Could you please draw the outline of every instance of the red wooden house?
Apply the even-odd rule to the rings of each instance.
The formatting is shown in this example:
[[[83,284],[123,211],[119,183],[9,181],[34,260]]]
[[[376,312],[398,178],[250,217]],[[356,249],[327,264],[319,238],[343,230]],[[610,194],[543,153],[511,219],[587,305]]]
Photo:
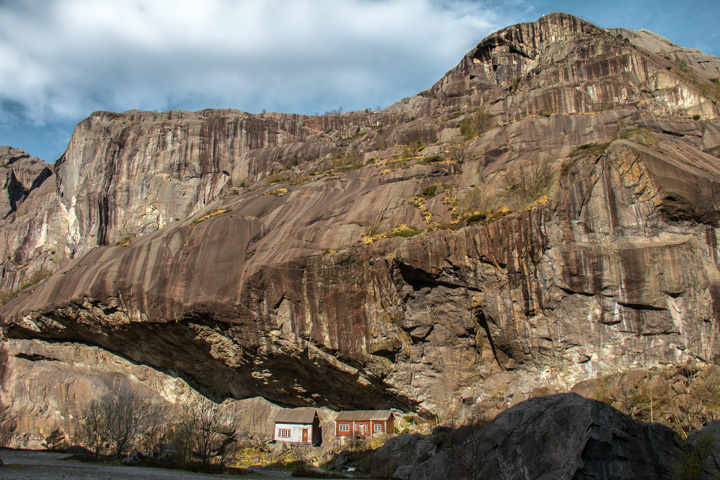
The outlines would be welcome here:
[[[394,416],[390,410],[371,410],[369,411],[344,411],[339,413],[335,420],[335,433],[337,437],[370,437],[384,433],[394,433]]]

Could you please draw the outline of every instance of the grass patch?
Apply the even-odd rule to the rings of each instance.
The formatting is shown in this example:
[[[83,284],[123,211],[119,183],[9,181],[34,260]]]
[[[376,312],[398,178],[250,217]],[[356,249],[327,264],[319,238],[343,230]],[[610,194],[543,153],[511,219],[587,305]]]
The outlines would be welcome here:
[[[396,229],[392,231],[391,236],[398,237],[408,238],[423,233],[423,230],[418,230],[408,227],[404,225],[403,228]]]
[[[621,131],[618,138],[629,140],[652,148],[656,148],[659,142],[659,138],[649,129],[635,128],[628,128]]]
[[[272,185],[284,183],[289,183],[290,179],[286,176],[282,174],[278,173],[277,173],[270,176],[269,181],[269,185]]]
[[[378,240],[393,237],[400,237],[407,238],[415,236],[420,234],[424,232],[423,230],[418,230],[411,226],[403,224],[387,232],[381,234],[375,235],[366,235],[362,240],[364,244],[371,244]]]
[[[281,197],[286,195],[290,191],[286,188],[279,188],[265,193],[265,195],[269,195]]]
[[[569,157],[598,155],[604,152],[610,144],[612,142],[608,142],[600,144],[596,142],[583,144],[577,147],[570,153]]]
[[[423,159],[418,162],[418,164],[426,165],[433,164],[442,163],[446,161],[445,157],[444,157],[440,155],[433,155],[425,157]]]
[[[219,209],[211,212],[193,221],[190,226],[193,227],[211,218],[222,214],[227,213],[232,211],[232,209]]]

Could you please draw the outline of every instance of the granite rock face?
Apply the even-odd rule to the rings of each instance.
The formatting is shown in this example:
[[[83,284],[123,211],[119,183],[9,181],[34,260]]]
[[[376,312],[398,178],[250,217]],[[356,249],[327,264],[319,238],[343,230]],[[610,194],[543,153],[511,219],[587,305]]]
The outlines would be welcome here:
[[[238,399],[261,397],[277,404],[369,409],[394,407],[430,414],[460,414],[472,408],[500,408],[526,399],[537,387],[559,391],[603,373],[692,361],[712,362],[717,355],[720,288],[717,235],[720,200],[720,124],[715,87],[707,72],[692,65],[681,71],[673,61],[569,15],[551,14],[533,23],[512,26],[486,38],[435,86],[384,111],[310,117],[278,114],[252,115],[237,111],[96,113],[78,125],[65,155],[55,164],[53,178],[27,194],[19,208],[4,219],[5,243],[26,231],[41,244],[31,250],[18,248],[15,258],[33,266],[53,252],[61,269],[0,308],[4,356],[2,401],[24,415],[32,377],[25,374],[46,348],[97,348],[205,391],[213,390]],[[90,382],[87,371],[63,357],[63,376]],[[68,423],[62,406],[33,431],[35,439],[54,423]],[[16,286],[19,279],[5,275],[3,281]]]

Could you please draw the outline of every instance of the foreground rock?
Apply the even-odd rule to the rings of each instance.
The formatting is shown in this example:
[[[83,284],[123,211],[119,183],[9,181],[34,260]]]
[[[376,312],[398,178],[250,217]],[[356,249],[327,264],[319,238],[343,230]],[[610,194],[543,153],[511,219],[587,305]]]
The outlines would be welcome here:
[[[668,478],[676,471],[678,459],[675,432],[661,424],[640,424],[604,403],[586,399],[575,394],[559,394],[525,401],[498,415],[495,420],[469,433],[460,445],[444,450],[419,465],[400,465],[393,474],[393,478],[420,480],[437,480],[451,478],[486,479],[607,479],[643,479],[652,480]],[[399,447],[402,442],[388,443],[372,455],[387,457],[386,447]],[[412,458],[403,453],[395,458],[396,463]],[[432,443],[425,440],[414,443],[418,445]]]

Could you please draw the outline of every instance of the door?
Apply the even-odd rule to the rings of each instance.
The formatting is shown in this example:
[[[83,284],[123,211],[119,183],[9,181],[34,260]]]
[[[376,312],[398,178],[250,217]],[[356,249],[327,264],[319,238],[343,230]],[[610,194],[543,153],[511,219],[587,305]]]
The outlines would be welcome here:
[[[303,429],[302,432],[302,443],[308,443],[308,429]]]

